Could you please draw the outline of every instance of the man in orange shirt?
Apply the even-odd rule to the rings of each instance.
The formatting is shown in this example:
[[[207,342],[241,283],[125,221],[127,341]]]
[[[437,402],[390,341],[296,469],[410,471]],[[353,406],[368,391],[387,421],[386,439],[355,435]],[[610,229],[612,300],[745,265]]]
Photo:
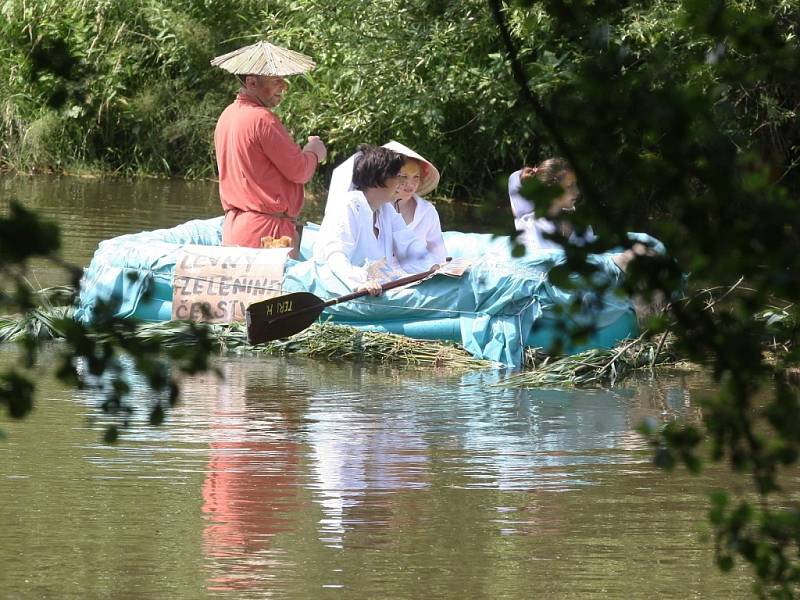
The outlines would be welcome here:
[[[223,228],[223,245],[261,247],[261,238],[268,236],[278,239],[283,236],[291,237],[296,248],[299,243],[295,221],[304,204],[304,184],[309,181],[327,154],[326,146],[318,136],[310,136],[303,149],[296,143],[272,110],[280,103],[289,85],[283,77],[308,70],[315,65],[308,57],[262,42],[253,45],[213,59],[212,64],[236,74],[242,86],[234,102],[224,110],[217,123],[214,137],[219,176],[220,199],[225,213]]]

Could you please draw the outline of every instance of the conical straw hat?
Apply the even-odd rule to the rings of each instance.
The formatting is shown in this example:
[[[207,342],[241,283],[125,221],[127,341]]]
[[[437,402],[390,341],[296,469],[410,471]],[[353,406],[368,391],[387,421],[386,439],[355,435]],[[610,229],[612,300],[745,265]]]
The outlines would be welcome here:
[[[240,75],[250,74],[272,76],[285,76],[297,74],[312,70],[316,65],[311,58],[303,54],[276,46],[265,41],[260,41],[254,44],[247,46],[217,57],[211,60],[211,65],[219,67],[233,74]]]
[[[396,141],[392,140],[382,146],[405,156],[416,159],[423,163],[423,167],[420,182],[416,193],[422,196],[435,189],[439,182],[440,178],[440,174],[437,168],[425,158],[406,146]]]

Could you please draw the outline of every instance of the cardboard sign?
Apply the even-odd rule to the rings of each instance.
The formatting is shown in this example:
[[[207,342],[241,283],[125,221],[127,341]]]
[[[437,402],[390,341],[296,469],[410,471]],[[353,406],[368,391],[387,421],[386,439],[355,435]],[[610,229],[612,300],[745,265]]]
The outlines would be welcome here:
[[[219,323],[245,320],[245,308],[253,302],[281,295],[285,263],[291,248],[266,249],[208,246],[185,246],[178,253],[173,284],[172,319]]]

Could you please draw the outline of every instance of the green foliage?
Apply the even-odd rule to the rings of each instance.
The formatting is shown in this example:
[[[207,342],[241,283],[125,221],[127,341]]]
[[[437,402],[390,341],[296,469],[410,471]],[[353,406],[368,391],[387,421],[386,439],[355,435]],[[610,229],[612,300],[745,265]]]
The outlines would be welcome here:
[[[303,118],[303,130],[320,132],[331,147],[331,164],[341,160],[360,142],[381,143],[393,138],[412,146],[443,167],[443,192],[452,195],[474,195],[481,184],[492,183],[502,161],[517,163],[528,144],[503,132],[525,130],[514,112],[507,109],[514,104],[516,91],[508,75],[498,40],[483,2],[475,1],[413,4],[399,0],[376,3],[331,3],[324,0],[298,1],[289,17],[296,29],[296,41],[307,40],[306,50],[320,65],[310,76],[308,93],[291,96],[289,115]]]
[[[735,283],[717,301],[702,302],[696,293],[688,301],[671,303],[667,319],[652,322],[653,333],[672,332],[677,354],[710,364],[722,390],[704,401],[702,426],[675,422],[648,431],[655,450],[655,463],[668,470],[682,463],[693,472],[701,470],[706,447],[711,461],[727,461],[736,473],[748,473],[759,502],[754,505],[744,493],[734,509],[726,496],[714,497],[711,516],[720,568],[730,569],[737,558],[751,562],[761,582],[760,593],[792,598],[800,589],[798,562],[800,527],[795,506],[781,497],[783,468],[796,465],[800,435],[798,392],[784,384],[786,366],[797,360],[796,308],[800,295],[799,214],[796,208],[796,75],[800,57],[795,30],[800,8],[795,2],[764,5],[760,3],[686,0],[682,3],[642,2],[620,9],[600,2],[588,5],[543,3],[515,10],[490,1],[509,47],[513,70],[529,106],[558,152],[573,163],[586,201],[579,222],[591,222],[601,241],[588,250],[628,244],[624,232],[643,227],[665,243],[678,263],[645,256],[634,260],[627,276],[630,290],[671,296],[676,290],[679,270],[691,272],[691,282]],[[570,74],[554,95],[537,92],[528,75],[538,71],[540,61],[526,53],[526,40],[539,31],[539,23],[549,19],[553,25],[550,49],[570,49],[559,67]],[[768,361],[763,351],[764,339],[780,333],[785,353],[780,361]],[[588,249],[573,248],[567,253],[580,261]],[[772,301],[782,297],[786,308],[775,312]],[[773,318],[754,318],[771,310]]]
[[[234,78],[208,66],[212,57],[263,37],[312,56],[319,65],[310,75],[294,78],[294,89],[279,111],[297,140],[319,133],[330,147],[329,170],[362,142],[381,143],[393,137],[419,150],[442,168],[441,194],[506,204],[496,185],[499,178],[522,165],[550,156],[558,146],[541,114],[527,111],[485,1],[411,3],[401,0],[373,3],[302,0],[271,2],[177,0],[123,4],[101,0],[26,3],[21,0],[6,0],[2,5],[0,49],[7,58],[0,65],[0,141],[5,167],[24,170],[67,169],[79,162],[122,173],[149,173],[198,177],[214,175],[212,133],[216,118],[235,92]],[[613,210],[628,181],[602,169],[607,162],[617,162],[652,171],[647,188],[640,191],[635,213],[641,223],[654,208],[671,208],[662,190],[672,185],[692,188],[703,174],[661,169],[649,151],[691,129],[717,148],[717,160],[730,160],[732,147],[763,149],[784,167],[776,174],[794,185],[798,143],[797,90],[780,82],[795,62],[783,42],[794,40],[800,10],[795,2],[781,1],[767,11],[742,3],[658,1],[631,3],[623,8],[602,1],[583,8],[557,2],[521,2],[503,8],[525,69],[525,82],[557,123],[574,123],[576,133],[601,127],[613,151],[595,170],[606,209]],[[693,104],[716,103],[714,122],[694,116]],[[772,52],[768,73],[758,56]],[[571,143],[581,146],[587,136],[578,134]]]
[[[259,9],[254,2],[148,2],[129,4],[106,1],[27,2],[8,0],[2,4],[0,48],[6,58],[0,64],[1,141],[5,166],[21,170],[66,169],[76,164],[95,164],[105,171],[203,176],[212,174],[213,160],[212,133],[216,117],[229,99],[224,80],[211,70],[208,61],[224,39],[241,33],[242,22],[257,22]]]

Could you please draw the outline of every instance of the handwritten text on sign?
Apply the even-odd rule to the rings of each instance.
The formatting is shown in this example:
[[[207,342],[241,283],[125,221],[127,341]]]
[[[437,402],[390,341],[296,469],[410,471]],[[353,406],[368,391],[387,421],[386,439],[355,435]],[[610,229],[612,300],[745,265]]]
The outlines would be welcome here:
[[[215,323],[245,320],[245,309],[251,303],[280,295],[285,263],[290,248],[269,249],[205,246],[184,246],[177,257],[173,286],[172,318],[176,320],[202,321]]]
[[[265,313],[268,317],[279,316],[293,311],[293,304],[292,300],[285,300],[287,301],[278,302],[273,305],[268,303],[265,307]]]

